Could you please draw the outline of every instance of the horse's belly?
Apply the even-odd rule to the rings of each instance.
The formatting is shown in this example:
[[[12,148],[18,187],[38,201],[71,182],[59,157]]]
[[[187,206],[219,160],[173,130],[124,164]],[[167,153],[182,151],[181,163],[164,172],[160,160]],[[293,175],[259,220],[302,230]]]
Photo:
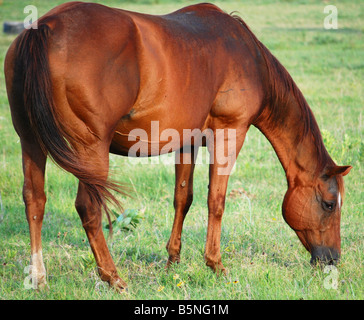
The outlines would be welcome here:
[[[175,151],[185,145],[204,144],[203,130],[207,127],[209,108],[199,108],[192,111],[191,109],[181,108],[174,106],[173,110],[166,108],[162,108],[162,110],[157,110],[139,117],[136,112],[132,110],[129,114],[123,117],[116,127],[110,148],[110,152],[132,157],[147,156],[155,156]]]

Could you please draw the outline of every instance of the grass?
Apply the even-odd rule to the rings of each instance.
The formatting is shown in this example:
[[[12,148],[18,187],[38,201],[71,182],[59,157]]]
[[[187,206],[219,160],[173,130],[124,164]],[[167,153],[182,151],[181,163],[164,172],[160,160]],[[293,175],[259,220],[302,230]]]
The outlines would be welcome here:
[[[338,267],[338,289],[327,289],[324,284],[328,276],[323,270],[310,267],[310,258],[293,231],[286,225],[281,216],[281,205],[286,188],[284,172],[267,140],[253,127],[249,131],[235,171],[230,180],[221,236],[222,259],[229,272],[226,277],[217,277],[204,265],[203,257],[207,220],[206,200],[208,180],[208,165],[198,165],[196,169],[194,202],[186,219],[183,233],[182,262],[167,273],[164,269],[167,257],[165,247],[173,222],[174,166],[165,164],[144,166],[120,157],[110,156],[111,165],[120,181],[128,183],[134,189],[134,198],[123,198],[124,207],[138,213],[142,217],[136,227],[128,231],[117,230],[109,245],[120,275],[130,286],[128,294],[118,295],[100,282],[95,270],[95,264],[87,239],[73,205],[78,184],[75,178],[48,161],[46,179],[47,202],[43,230],[43,253],[50,289],[43,291],[26,290],[23,285],[27,275],[24,271],[30,259],[29,234],[21,195],[22,183],[21,157],[19,140],[12,126],[2,71],[0,77],[0,299],[7,299],[286,299],[363,299],[363,226],[364,208],[363,185],[364,171],[363,116],[364,44],[362,40],[364,28],[364,11],[360,1],[342,1],[338,4],[339,30],[325,30],[323,26],[325,1],[240,1],[216,1],[227,12],[237,10],[256,34],[287,68],[303,92],[311,107],[322,131],[326,146],[338,164],[355,166],[346,178],[346,196],[342,214],[342,259]],[[166,13],[194,2],[153,0],[136,1],[105,0],[93,2],[149,13]],[[30,3],[24,0],[2,0],[0,22],[24,19],[23,7]],[[46,1],[32,0],[41,15],[63,1],[53,0]],[[0,34],[0,63],[2,67],[6,51],[14,37]]]

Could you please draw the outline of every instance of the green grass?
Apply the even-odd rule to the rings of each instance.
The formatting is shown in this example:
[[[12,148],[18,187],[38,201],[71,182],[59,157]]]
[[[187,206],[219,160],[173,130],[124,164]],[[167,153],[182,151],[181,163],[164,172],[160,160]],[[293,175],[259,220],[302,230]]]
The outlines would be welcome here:
[[[114,238],[109,245],[120,275],[129,285],[129,294],[118,295],[101,283],[96,273],[94,260],[74,205],[77,183],[75,178],[48,162],[46,178],[47,203],[43,229],[43,254],[48,276],[49,289],[45,291],[33,291],[24,289],[25,267],[29,264],[30,252],[28,226],[26,221],[22,199],[22,172],[19,140],[12,126],[5,88],[3,71],[0,72],[0,289],[0,299],[359,299],[363,299],[363,260],[364,254],[363,231],[364,204],[363,189],[363,173],[364,150],[363,138],[364,22],[364,10],[360,1],[341,1],[337,4],[339,16],[339,30],[324,30],[323,25],[325,1],[221,1],[215,2],[227,12],[238,11],[256,34],[287,68],[303,92],[311,107],[322,131],[327,148],[334,159],[341,165],[351,164],[354,168],[346,178],[346,196],[342,214],[342,258],[339,267],[338,289],[326,289],[324,283],[327,276],[321,269],[310,267],[309,255],[281,216],[281,205],[286,188],[284,172],[267,140],[254,127],[249,131],[234,173],[230,179],[228,193],[242,187],[248,195],[228,196],[222,227],[221,246],[223,263],[229,272],[227,277],[217,277],[204,265],[203,256],[206,235],[207,215],[206,201],[208,180],[208,168],[206,164],[196,166],[194,202],[186,219],[182,239],[182,262],[167,273],[164,269],[167,257],[165,248],[173,223],[173,204],[174,172],[173,165],[159,165],[145,166],[132,163],[126,158],[111,156],[111,165],[120,181],[129,184],[134,191],[134,197],[122,199],[125,208],[137,210],[142,217],[136,228],[126,232],[115,230]],[[143,0],[139,1],[101,0],[96,2],[149,13],[166,13],[194,2],[184,1]],[[0,4],[0,21],[24,19],[23,7],[30,2],[26,0],[2,0]],[[0,33],[0,63],[2,67],[6,51],[14,37]],[[41,15],[63,1],[53,0],[45,1],[33,0]]]

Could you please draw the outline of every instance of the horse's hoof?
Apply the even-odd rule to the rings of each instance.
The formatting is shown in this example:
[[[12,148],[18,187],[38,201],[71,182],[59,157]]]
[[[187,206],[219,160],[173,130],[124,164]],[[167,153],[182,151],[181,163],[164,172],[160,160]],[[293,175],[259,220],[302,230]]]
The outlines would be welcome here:
[[[128,285],[120,278],[113,280],[110,282],[110,286],[119,293],[128,293]]]
[[[170,267],[172,265],[176,263],[180,263],[180,256],[178,255],[170,255],[166,264],[165,268],[167,271]]]
[[[206,264],[209,267],[215,272],[217,276],[221,275],[226,276],[228,272],[227,271],[223,265],[221,261],[217,262],[207,261]]]
[[[50,288],[47,282],[40,282],[39,284],[38,282],[37,290],[42,291],[46,291],[50,289]]]

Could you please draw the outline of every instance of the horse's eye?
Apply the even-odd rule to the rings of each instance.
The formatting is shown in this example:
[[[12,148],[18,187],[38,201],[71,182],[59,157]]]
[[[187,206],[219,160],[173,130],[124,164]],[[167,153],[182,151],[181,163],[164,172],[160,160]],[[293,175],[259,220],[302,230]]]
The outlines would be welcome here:
[[[324,210],[329,211],[333,211],[333,210],[335,206],[335,202],[329,201],[322,201],[322,206]]]

